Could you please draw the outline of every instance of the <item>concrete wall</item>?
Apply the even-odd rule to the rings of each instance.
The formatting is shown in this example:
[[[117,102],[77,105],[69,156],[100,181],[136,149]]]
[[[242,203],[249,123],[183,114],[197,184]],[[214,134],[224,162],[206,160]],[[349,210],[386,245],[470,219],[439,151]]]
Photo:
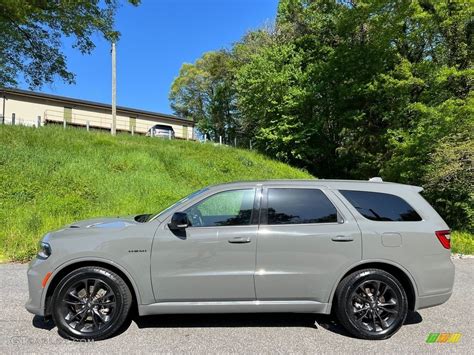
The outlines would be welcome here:
[[[45,98],[31,97],[26,97],[8,93],[4,104],[3,98],[0,98],[0,116],[4,111],[6,124],[11,123],[12,114],[15,113],[15,117],[16,124],[29,125],[37,125],[37,116],[40,116],[42,125],[49,122],[63,123],[65,116],[68,124],[85,127],[88,121],[91,128],[111,129],[112,117],[110,109],[105,108],[91,107],[86,105],[63,103]],[[164,118],[162,119],[140,114],[131,114],[117,110],[117,131],[124,131],[131,132],[132,128],[135,133],[145,134],[154,124],[165,124],[173,127],[176,138],[189,139],[194,139],[192,123],[188,125],[169,119]],[[65,108],[70,109],[71,114],[65,114]]]

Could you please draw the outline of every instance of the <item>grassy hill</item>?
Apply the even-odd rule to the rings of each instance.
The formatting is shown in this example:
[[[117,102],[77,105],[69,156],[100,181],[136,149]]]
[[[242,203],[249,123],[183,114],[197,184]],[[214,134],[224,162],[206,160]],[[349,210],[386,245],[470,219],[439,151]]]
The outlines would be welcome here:
[[[113,137],[106,133],[86,131],[72,128],[65,130],[59,127],[43,127],[39,129],[23,127],[0,126],[0,259],[24,261],[35,255],[37,242],[45,232],[76,220],[97,216],[122,215],[159,211],[185,195],[206,185],[238,180],[286,178],[312,178],[309,174],[250,151],[193,142],[163,140],[137,136],[123,135]]]
[[[312,178],[309,174],[250,151],[194,142],[172,141],[125,135],[113,137],[106,133],[95,133],[73,128],[65,130],[59,127],[43,127],[39,129],[23,127],[0,126],[0,260],[26,261],[35,254],[37,242],[45,232],[77,220],[99,216],[108,216],[158,212],[180,198],[206,185],[238,180],[286,178]],[[468,233],[457,232],[452,235],[452,251],[469,254],[474,254],[474,236]]]

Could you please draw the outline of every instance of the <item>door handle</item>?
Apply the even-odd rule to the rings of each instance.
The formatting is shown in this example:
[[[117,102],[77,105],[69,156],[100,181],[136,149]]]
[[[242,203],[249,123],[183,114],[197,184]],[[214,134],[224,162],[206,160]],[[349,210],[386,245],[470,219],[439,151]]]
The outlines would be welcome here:
[[[251,240],[250,238],[240,237],[236,237],[228,240],[229,243],[242,244],[251,242]]]
[[[354,240],[354,238],[350,236],[338,235],[339,236],[332,237],[331,240],[337,242],[349,242]]]

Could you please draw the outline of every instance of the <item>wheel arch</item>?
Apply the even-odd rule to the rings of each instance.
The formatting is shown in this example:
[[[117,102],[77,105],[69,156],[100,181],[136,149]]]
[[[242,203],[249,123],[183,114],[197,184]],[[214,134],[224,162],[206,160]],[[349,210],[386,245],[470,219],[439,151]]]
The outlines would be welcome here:
[[[88,266],[96,266],[105,268],[115,273],[121,277],[130,289],[132,296],[132,307],[137,307],[140,302],[140,295],[137,287],[132,277],[124,268],[117,264],[104,259],[80,259],[78,260],[74,260],[68,263],[64,264],[57,268],[48,282],[47,287],[43,293],[43,298],[44,312],[45,316],[51,315],[51,299],[55,289],[63,277],[72,271],[81,267]]]
[[[331,304],[335,304],[335,296],[337,288],[343,279],[350,274],[356,271],[368,268],[374,268],[383,270],[393,275],[402,285],[407,295],[408,301],[408,309],[412,311],[416,310],[417,300],[417,290],[415,281],[408,271],[399,265],[390,262],[385,260],[375,260],[371,261],[367,261],[354,265],[340,277],[331,292],[330,301]]]

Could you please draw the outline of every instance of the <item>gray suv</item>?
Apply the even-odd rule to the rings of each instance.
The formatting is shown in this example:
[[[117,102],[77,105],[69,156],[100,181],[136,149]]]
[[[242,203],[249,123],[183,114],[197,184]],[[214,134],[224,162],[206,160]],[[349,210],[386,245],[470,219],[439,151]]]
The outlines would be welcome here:
[[[37,257],[31,261],[28,272],[29,298],[26,307],[31,313],[52,318],[62,334],[72,339],[105,339],[117,332],[128,316],[132,306],[137,308],[139,315],[194,313],[286,312],[335,314],[343,326],[354,336],[367,339],[385,339],[394,334],[404,323],[407,312],[438,305],[448,301],[453,288],[454,268],[450,258],[450,238],[448,226],[419,193],[422,189],[418,187],[377,181],[291,180],[282,181],[239,182],[208,187],[191,194],[158,214],[88,220],[74,223],[44,236]]]

